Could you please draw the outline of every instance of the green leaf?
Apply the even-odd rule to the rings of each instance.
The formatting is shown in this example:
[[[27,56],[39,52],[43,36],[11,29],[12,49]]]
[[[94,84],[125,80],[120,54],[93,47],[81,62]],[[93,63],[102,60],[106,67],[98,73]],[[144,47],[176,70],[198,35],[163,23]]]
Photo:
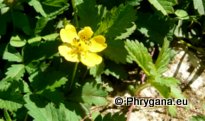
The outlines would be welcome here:
[[[197,116],[192,116],[190,120],[191,121],[204,121],[205,119],[205,115],[195,115]]]
[[[15,111],[20,108],[21,108],[24,102],[23,103],[22,95],[20,93],[14,92],[14,88],[13,90],[14,87],[11,86],[15,84],[13,83],[15,82],[11,81],[11,78],[5,78],[1,80],[0,83],[0,109],[5,109],[11,111]]]
[[[131,28],[133,26],[133,22],[134,22],[136,18],[135,17],[135,13],[136,13],[133,7],[134,6],[126,5],[127,6],[120,5],[120,6],[116,8],[117,7],[113,8],[110,12],[107,12],[107,13],[100,24],[98,29],[95,34],[105,34],[105,35],[108,40],[112,40],[116,38],[116,37],[121,35],[127,31],[126,29]],[[134,31],[130,31],[130,32],[127,36]]]
[[[54,90],[59,87],[65,84],[68,79],[67,80],[66,75],[67,73],[57,69],[51,66],[47,66],[49,67],[45,67],[45,69],[43,71],[39,70],[31,75],[29,77],[29,81],[31,82],[31,86],[36,90],[34,91],[42,91],[46,89],[48,89],[52,91],[53,90]],[[40,86],[39,84],[40,82]]]
[[[184,95],[182,93],[181,89],[179,87],[175,86],[170,86],[171,90],[170,96],[174,97],[178,99],[185,99]]]
[[[25,106],[28,110],[29,115],[33,117],[34,119],[34,121],[76,121],[80,120],[76,113],[75,112],[75,111],[68,110],[63,103],[60,103],[57,108],[56,105],[52,103],[48,103],[44,106],[43,107],[39,107],[35,102],[32,102],[31,97],[30,99],[29,95],[26,95],[24,99],[25,99],[26,103]]]
[[[128,0],[128,4],[132,5],[133,6],[137,6],[141,4],[139,3],[143,0]]]
[[[138,42],[139,41],[133,41],[127,40],[125,43],[125,47],[128,52],[129,56],[129,60],[130,58],[131,60],[136,62],[140,67],[141,68],[142,68],[145,73],[145,74],[149,76],[150,74],[151,69],[150,66],[153,65],[153,64],[151,56],[148,51],[146,47],[145,48],[143,44]]]
[[[94,120],[97,121],[125,121],[126,119],[125,114],[121,113],[121,114],[117,112],[118,113],[110,114],[112,113],[108,113],[104,116],[100,115]]]
[[[107,42],[108,46],[106,49],[106,50],[103,51],[104,55],[110,59],[111,60],[117,63],[126,63],[126,59],[128,54],[125,48],[125,44],[124,41],[116,40],[112,40],[114,41],[109,41]]]
[[[60,86],[65,85],[68,80],[66,77],[64,77],[60,78],[57,82],[56,80],[52,85],[47,86],[46,89],[48,89],[52,91],[59,87],[62,87]]]
[[[29,3],[30,6],[33,6],[36,11],[37,12],[39,13],[44,17],[48,16],[47,15],[44,10],[41,4],[38,0],[30,0]]]
[[[8,45],[5,50],[3,54],[3,59],[13,62],[22,62],[23,60],[23,59],[19,52],[14,48]]]
[[[12,36],[12,38],[10,40],[10,45],[14,47],[23,47],[26,43],[26,41],[21,39],[18,35],[16,36]]]
[[[79,20],[79,25],[80,27],[89,26],[95,31],[97,26],[97,22],[98,24],[100,20],[100,17],[102,16],[98,15],[98,6],[97,8],[95,0],[83,0],[83,3],[77,5],[77,13],[80,19]],[[100,9],[99,12],[101,12]]]
[[[170,88],[162,84],[155,82],[151,82],[151,85],[155,87],[164,98],[168,98],[170,95]]]
[[[138,12],[137,14],[137,18],[136,22],[137,28],[141,33],[145,35],[145,37],[149,38],[150,42],[154,42],[161,45],[163,44],[165,38],[169,39],[167,40],[172,40],[173,34],[173,30],[175,25],[175,21],[173,21],[173,20],[163,16],[161,16],[155,13],[156,14],[146,13]]]
[[[46,41],[51,41],[56,39],[59,35],[58,33],[54,33],[52,34],[46,35],[41,38],[44,39]]]
[[[128,75],[127,71],[125,70],[124,65],[117,64],[113,62],[108,62],[107,64],[106,62],[106,67],[104,71],[104,72],[106,75],[110,75],[116,78],[117,79],[127,79]]]
[[[47,17],[42,17],[38,18],[38,19],[36,23],[36,26],[34,31],[36,35],[37,34],[40,33],[45,27],[47,24],[49,20],[49,18]]]
[[[10,80],[11,82],[11,78],[5,78],[1,80],[0,83],[0,91],[4,91],[8,90],[8,89],[11,85]]]
[[[119,36],[116,37],[117,40],[125,39],[131,35],[135,30],[136,28],[136,26],[133,22],[133,26],[129,28],[127,28],[125,33],[123,33]]]
[[[30,24],[28,18],[28,16],[27,15],[22,13],[23,12],[12,12],[12,18],[14,26],[23,31],[25,34],[30,35],[32,32],[32,28],[31,30]],[[20,18],[22,19],[19,19]]]
[[[179,85],[180,83],[181,82],[173,77],[164,77],[166,78],[161,78],[159,83],[163,85],[166,85],[168,87],[175,86],[175,87]]]
[[[7,27],[7,23],[10,21],[8,21],[10,18],[9,14],[4,14],[2,15],[1,13],[0,20],[1,25],[0,30],[0,35],[4,35],[6,33]]]
[[[178,18],[182,20],[186,20],[189,19],[189,15],[188,14],[185,10],[177,9],[175,12],[175,14]]]
[[[42,3],[45,5],[53,7],[63,7],[66,3],[67,5],[67,0],[44,0]]]
[[[3,96],[9,97],[7,99],[3,99],[3,98],[0,93],[0,97],[0,109],[6,109],[10,111],[15,111],[22,107],[23,105],[23,103],[21,99],[19,99],[19,96],[21,95],[9,94],[4,92],[0,92],[1,93],[2,93],[6,94]]]
[[[12,66],[8,68],[6,73],[7,77],[11,77],[13,79],[18,80],[24,75],[25,69],[23,64],[12,64],[14,65],[10,65]]]
[[[60,35],[58,33],[54,33],[52,34],[51,34],[43,36],[37,36],[33,38],[30,38],[28,41],[29,44],[39,44],[40,43],[42,39],[46,41],[53,41]]]
[[[177,109],[176,106],[168,106],[168,111],[170,115],[171,113],[171,116],[175,117],[177,113]]]
[[[170,61],[171,57],[171,49],[169,47],[169,41],[166,39],[165,39],[161,50],[155,63],[155,66],[159,74],[161,74],[167,70],[167,67]]]
[[[103,73],[104,69],[104,65],[105,67],[104,63],[102,63],[98,65],[91,68],[90,69],[90,74],[94,76],[95,77],[99,76]]]
[[[99,105],[105,105],[107,102],[106,98],[107,94],[107,92],[106,92],[101,88],[96,85],[95,85],[92,83],[85,83],[85,84],[82,89],[82,98],[85,103]]]
[[[37,43],[41,42],[42,38],[41,36],[39,36],[32,38],[28,39],[28,43],[31,44]]]
[[[58,46],[60,43],[60,41],[55,41],[56,40],[52,41],[45,41],[37,44],[40,44],[37,46],[28,45],[23,48],[23,51],[24,63],[27,64],[31,62],[42,60],[44,59],[53,57],[55,53],[56,54],[58,51]]]
[[[37,20],[34,32],[35,34],[39,34],[46,26],[49,21],[54,19],[59,15],[61,14],[68,9],[69,5],[67,3],[65,6],[61,7],[58,9],[49,13],[48,13],[46,17],[41,17],[37,19],[39,20]]]
[[[165,15],[167,15],[171,13],[174,13],[174,8],[173,7],[176,3],[176,1],[174,0],[168,0],[170,1],[164,0],[148,0],[156,9],[160,11]]]
[[[194,9],[196,9],[200,15],[204,15],[205,13],[205,7],[204,9],[205,1],[203,0],[193,0]]]

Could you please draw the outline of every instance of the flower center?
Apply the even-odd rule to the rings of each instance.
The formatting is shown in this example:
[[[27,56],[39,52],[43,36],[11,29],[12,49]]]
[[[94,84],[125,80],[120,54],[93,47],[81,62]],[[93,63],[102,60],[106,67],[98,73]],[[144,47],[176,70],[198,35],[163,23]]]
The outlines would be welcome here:
[[[86,52],[87,52],[90,45],[91,44],[89,40],[83,40],[76,38],[74,38],[72,43],[71,44],[72,48],[74,53],[79,54]]]

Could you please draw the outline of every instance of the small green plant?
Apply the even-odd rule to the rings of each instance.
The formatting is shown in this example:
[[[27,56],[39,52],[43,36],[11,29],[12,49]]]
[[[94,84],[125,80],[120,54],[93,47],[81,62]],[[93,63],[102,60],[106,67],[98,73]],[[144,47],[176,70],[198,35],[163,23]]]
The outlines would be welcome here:
[[[0,0],[0,53],[1,57],[0,64],[0,113],[0,119],[8,121],[27,121],[31,120],[40,121],[86,121],[84,120],[107,121],[112,120],[116,121],[129,119],[123,110],[115,113],[105,112],[109,106],[113,102],[109,100],[114,95],[116,95],[118,89],[123,87],[124,91],[129,91],[132,96],[137,96],[146,87],[152,86],[160,93],[163,98],[185,98],[180,89],[180,81],[172,77],[166,77],[162,75],[166,71],[172,56],[172,49],[169,43],[176,42],[183,42],[185,46],[193,51],[203,53],[205,48],[203,43],[205,26],[204,19],[205,12],[203,0],[183,1],[172,0],[168,1],[164,0],[149,0],[147,1],[139,0],[67,0]],[[133,79],[128,71],[136,69],[146,75],[146,79],[143,84],[132,83],[127,86],[124,81]],[[160,52],[155,54],[156,58],[151,56],[149,50],[154,48]],[[176,108],[169,106],[169,111],[172,115],[176,114]],[[135,74],[135,79],[139,79],[139,74]],[[198,117],[192,117],[193,120]]]

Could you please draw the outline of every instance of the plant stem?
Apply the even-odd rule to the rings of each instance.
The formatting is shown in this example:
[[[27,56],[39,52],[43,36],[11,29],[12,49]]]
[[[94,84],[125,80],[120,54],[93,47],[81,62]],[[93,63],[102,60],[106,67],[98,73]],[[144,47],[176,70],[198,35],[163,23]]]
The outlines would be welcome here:
[[[147,82],[143,84],[138,87],[136,87],[135,94],[135,96],[139,96],[139,93],[144,89],[150,86],[151,86],[151,84]]]
[[[5,108],[4,110],[4,116],[6,120],[7,121],[12,121],[10,116],[7,110]]]
[[[77,14],[77,10],[75,2],[75,0],[71,0],[72,5],[74,13],[74,18],[77,29],[79,26]]]
[[[73,83],[75,79],[76,72],[78,67],[78,63],[76,63],[74,67],[74,69],[72,75],[71,82],[69,88],[69,92],[72,87]]]

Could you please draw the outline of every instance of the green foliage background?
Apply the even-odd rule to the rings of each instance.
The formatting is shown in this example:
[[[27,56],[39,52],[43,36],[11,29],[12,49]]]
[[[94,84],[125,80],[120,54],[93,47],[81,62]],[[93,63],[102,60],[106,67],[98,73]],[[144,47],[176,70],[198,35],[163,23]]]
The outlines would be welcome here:
[[[128,86],[127,88],[133,96],[141,91],[142,88],[148,85],[155,87],[164,98],[184,98],[179,87],[180,82],[176,79],[171,77],[165,77],[161,74],[167,70],[167,66],[173,54],[169,47],[170,42],[182,40],[196,51],[203,53],[205,32],[205,22],[204,18],[205,12],[205,0],[147,0],[81,0],[0,0],[0,53],[1,57],[0,64],[0,113],[1,120],[8,120],[25,121],[29,120],[42,121],[78,121],[90,115],[93,120],[99,121],[120,120],[124,121],[126,118],[124,113],[119,113],[102,115],[100,111],[91,112],[91,107],[95,106],[104,107],[109,103],[108,98],[113,90],[116,89],[112,86],[112,82],[121,84],[121,81],[130,79],[128,72],[130,69],[139,68],[146,74],[147,78],[146,83],[139,87],[134,84]],[[59,35],[59,31],[66,23],[71,23],[79,30],[85,26],[90,26],[93,30],[95,35],[105,35],[108,46],[106,50],[100,54],[104,57],[104,62],[95,67],[88,69],[82,65],[79,65],[76,74],[74,85],[70,88],[72,75],[74,70],[74,64],[66,61],[60,56],[57,49],[61,42]],[[157,54],[155,58],[150,55],[150,49],[154,48],[161,51]],[[176,110],[172,109],[170,113],[173,114]],[[133,86],[133,90],[129,90],[129,86]]]

